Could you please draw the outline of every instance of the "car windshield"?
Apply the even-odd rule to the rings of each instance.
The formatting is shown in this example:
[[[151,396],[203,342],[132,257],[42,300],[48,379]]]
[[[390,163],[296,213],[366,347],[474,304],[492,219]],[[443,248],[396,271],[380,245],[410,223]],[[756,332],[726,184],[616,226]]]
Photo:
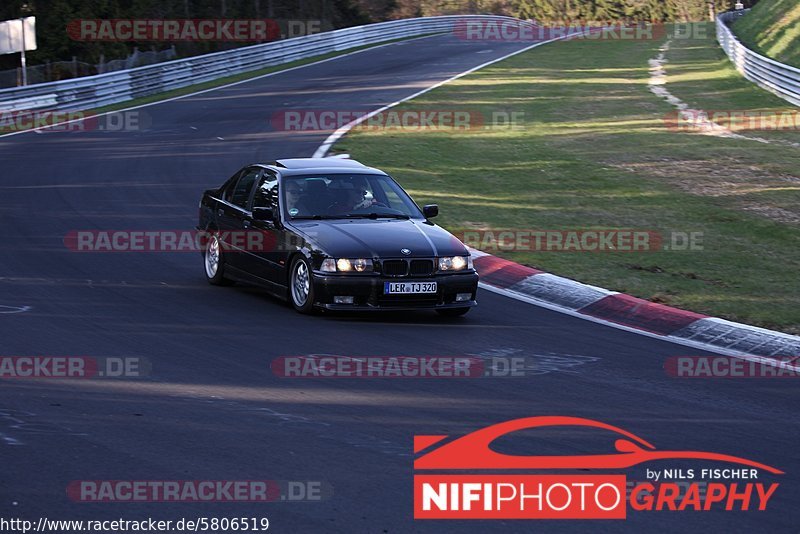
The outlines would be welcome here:
[[[384,218],[419,219],[424,218],[418,207],[391,177],[385,175],[367,174],[315,174],[283,177],[281,196],[285,214],[292,219]]]

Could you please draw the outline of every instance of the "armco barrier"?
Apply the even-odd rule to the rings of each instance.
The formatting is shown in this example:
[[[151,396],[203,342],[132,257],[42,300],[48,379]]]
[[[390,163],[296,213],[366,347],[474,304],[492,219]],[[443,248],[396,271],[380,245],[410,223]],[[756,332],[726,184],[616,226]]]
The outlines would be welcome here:
[[[723,13],[717,17],[716,32],[717,40],[737,69],[745,78],[772,92],[782,98],[795,105],[800,106],[800,69],[781,63],[754,52],[743,45],[732,32],[729,25],[749,10]]]
[[[368,44],[376,44],[390,40],[452,31],[457,21],[519,21],[507,17],[474,15],[431,17],[398,20],[348,28],[240,48],[98,75],[0,90],[0,110],[87,110],[130,100],[221,78],[328,53],[341,51]]]

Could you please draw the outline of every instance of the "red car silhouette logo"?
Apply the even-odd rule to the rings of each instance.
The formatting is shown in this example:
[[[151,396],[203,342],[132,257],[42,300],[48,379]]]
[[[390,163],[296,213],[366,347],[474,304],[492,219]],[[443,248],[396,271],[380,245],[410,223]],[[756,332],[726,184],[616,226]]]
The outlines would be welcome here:
[[[659,451],[647,441],[623,429],[593,420],[575,417],[553,416],[540,416],[513,420],[489,426],[456,439],[422,455],[414,461],[414,469],[421,470],[529,469],[618,469],[627,468],[649,461],[671,459],[684,459],[707,460],[735,463],[760,469],[776,474],[785,474],[780,470],[758,462],[730,455],[698,451]],[[554,426],[573,426],[599,428],[615,432],[621,436],[615,442],[616,454],[555,456],[521,456],[499,453],[489,448],[492,442],[502,436],[520,430]],[[447,435],[421,435],[414,437],[414,452],[418,453],[446,439]]]

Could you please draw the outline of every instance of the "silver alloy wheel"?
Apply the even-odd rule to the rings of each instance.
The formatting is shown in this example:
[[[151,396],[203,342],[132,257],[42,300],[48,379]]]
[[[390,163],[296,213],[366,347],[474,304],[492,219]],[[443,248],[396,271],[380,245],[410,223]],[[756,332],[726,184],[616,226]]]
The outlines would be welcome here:
[[[217,236],[212,235],[209,239],[206,250],[204,263],[206,272],[208,278],[212,279],[216,276],[219,266],[219,253],[220,245]]]
[[[298,261],[292,274],[292,279],[291,290],[293,300],[296,306],[301,307],[305,305],[308,298],[309,290],[309,281],[308,270],[305,261]]]

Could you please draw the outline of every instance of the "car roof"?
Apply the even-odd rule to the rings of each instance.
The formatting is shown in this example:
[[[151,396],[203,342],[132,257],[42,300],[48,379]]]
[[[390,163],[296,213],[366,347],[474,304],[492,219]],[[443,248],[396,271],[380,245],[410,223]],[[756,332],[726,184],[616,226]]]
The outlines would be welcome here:
[[[344,158],[289,158],[287,159],[280,159],[273,162],[265,163],[260,165],[273,168],[280,171],[281,174],[287,176],[313,173],[336,174],[350,174],[354,173],[373,174],[380,174],[385,175],[386,173],[378,169],[366,166],[355,160]]]

